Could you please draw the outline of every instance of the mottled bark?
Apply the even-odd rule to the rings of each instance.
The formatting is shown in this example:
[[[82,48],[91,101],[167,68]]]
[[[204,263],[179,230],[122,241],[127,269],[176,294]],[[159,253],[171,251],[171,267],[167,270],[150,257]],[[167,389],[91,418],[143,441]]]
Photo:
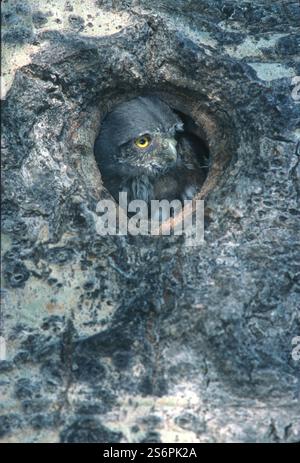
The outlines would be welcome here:
[[[0,434],[5,442],[249,442],[293,442],[300,439],[299,380],[300,361],[292,356],[292,340],[300,334],[299,301],[299,102],[293,78],[299,74],[299,3],[294,1],[173,1],[103,1],[57,2],[57,7],[41,1],[4,3],[3,11],[4,66],[6,89],[3,106],[3,177],[2,242],[3,256],[2,335],[6,341],[7,357],[0,362],[2,396]],[[198,247],[186,247],[181,237],[165,238],[101,237],[95,233],[95,207],[100,198],[107,197],[92,150],[102,117],[116,103],[145,92],[154,92],[197,122],[211,152],[211,168],[200,197],[205,197],[205,243]]]

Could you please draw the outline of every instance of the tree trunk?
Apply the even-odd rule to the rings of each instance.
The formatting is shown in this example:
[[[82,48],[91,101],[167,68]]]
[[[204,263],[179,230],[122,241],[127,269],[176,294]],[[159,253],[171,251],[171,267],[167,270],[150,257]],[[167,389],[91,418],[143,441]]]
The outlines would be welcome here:
[[[291,442],[300,441],[299,378],[300,357],[299,238],[299,81],[299,3],[295,1],[187,0],[48,2],[41,0],[37,11],[30,1],[3,4],[3,179],[2,240],[3,262],[1,329],[1,383],[3,402],[0,420],[0,434],[4,442]],[[94,158],[93,147],[103,116],[117,103],[147,92],[157,94],[177,110],[193,119],[210,151],[210,171],[199,197],[205,199],[205,240],[197,246],[187,246],[183,236],[163,237],[101,236],[95,231],[96,205],[100,199],[109,198]]]

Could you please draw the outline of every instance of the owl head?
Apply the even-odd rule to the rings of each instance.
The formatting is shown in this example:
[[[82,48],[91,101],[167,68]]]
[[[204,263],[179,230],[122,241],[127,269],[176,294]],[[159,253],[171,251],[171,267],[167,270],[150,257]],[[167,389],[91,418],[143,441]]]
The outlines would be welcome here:
[[[183,132],[183,123],[177,114],[165,103],[155,96],[145,96],[136,98],[118,105],[107,115],[102,124],[100,132],[95,144],[95,157],[103,175],[117,175],[128,178],[143,175],[154,177],[162,174],[173,168],[180,162],[176,147],[177,143],[176,138],[179,132]]]

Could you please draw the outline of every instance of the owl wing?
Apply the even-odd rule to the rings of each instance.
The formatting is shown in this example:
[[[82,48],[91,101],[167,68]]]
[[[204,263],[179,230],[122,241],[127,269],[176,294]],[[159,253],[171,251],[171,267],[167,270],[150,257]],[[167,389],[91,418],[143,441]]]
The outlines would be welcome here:
[[[196,148],[194,143],[189,140],[188,136],[183,136],[178,143],[178,153],[180,160],[180,165],[177,170],[176,174],[179,182],[181,183],[180,187],[182,200],[187,199],[192,199],[201,188],[207,175],[208,167],[208,160],[206,154],[202,149]]]

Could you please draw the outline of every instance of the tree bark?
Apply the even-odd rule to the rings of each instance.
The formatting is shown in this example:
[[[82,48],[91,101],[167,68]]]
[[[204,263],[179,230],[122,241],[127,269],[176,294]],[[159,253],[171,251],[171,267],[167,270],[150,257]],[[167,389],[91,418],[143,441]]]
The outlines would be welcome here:
[[[300,100],[297,77],[300,73],[298,54],[300,10],[298,2],[257,0],[251,2],[232,0],[95,1],[55,2],[55,6],[41,0],[37,11],[30,2],[3,4],[4,73],[2,166],[3,170],[2,242],[3,268],[1,327],[2,344],[1,383],[3,401],[0,420],[0,434],[4,442],[293,442],[300,440],[300,386],[296,340],[300,333],[299,266],[299,114]],[[205,199],[205,239],[202,245],[188,247],[182,237],[137,237],[99,236],[95,229],[96,204],[101,199],[109,197],[94,159],[93,146],[103,117],[114,104],[147,92],[155,93],[179,111],[193,118],[210,149],[211,169],[199,198]]]

